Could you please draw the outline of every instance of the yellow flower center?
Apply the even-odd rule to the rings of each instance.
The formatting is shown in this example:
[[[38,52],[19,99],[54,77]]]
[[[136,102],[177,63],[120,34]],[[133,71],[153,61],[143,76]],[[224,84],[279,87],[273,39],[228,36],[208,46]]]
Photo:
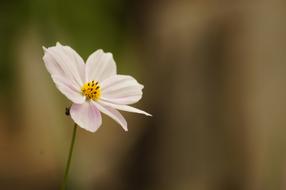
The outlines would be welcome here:
[[[87,97],[88,99],[97,100],[98,100],[101,94],[100,86],[99,86],[98,82],[92,81],[90,82],[88,82],[83,85],[81,89],[83,95]]]

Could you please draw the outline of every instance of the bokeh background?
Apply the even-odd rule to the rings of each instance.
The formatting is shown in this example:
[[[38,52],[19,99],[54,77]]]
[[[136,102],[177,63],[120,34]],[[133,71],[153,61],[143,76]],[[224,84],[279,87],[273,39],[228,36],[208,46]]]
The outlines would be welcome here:
[[[244,0],[238,1],[216,0],[146,0],[142,1],[122,0],[83,0],[79,1],[45,0],[1,0],[0,5],[0,189],[7,190],[59,189],[62,180],[73,127],[71,119],[64,114],[65,108],[71,104],[55,87],[42,61],[42,46],[53,46],[58,41],[72,47],[85,59],[95,50],[100,48],[113,53],[118,66],[118,73],[132,75],[145,85],[143,99],[135,106],[153,114],[152,118],[130,113],[123,113],[128,120],[129,132],[124,132],[121,127],[108,117],[103,117],[103,125],[95,134],[79,129],[72,161],[68,189],[96,190],[286,190],[286,21],[286,2],[282,0]]]

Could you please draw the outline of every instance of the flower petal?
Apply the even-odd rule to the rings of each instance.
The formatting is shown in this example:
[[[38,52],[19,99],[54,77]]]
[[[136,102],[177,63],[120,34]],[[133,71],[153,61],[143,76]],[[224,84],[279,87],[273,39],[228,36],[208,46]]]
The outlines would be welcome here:
[[[68,46],[63,46],[58,42],[57,41],[57,46],[61,48],[65,51],[66,56],[70,58],[73,61],[71,62],[78,63],[73,66],[75,66],[81,80],[81,82],[84,82],[85,78],[85,63],[84,61],[78,53],[70,47]]]
[[[138,102],[142,97],[143,92],[142,94],[143,85],[139,84],[133,77],[125,75],[114,75],[105,80],[101,83],[101,99],[115,104],[132,104]]]
[[[90,101],[86,101],[82,104],[73,104],[70,110],[70,114],[75,123],[79,125],[82,128],[88,130],[86,131],[94,132],[99,128],[102,123],[102,120],[101,115],[99,111],[94,104]]]
[[[122,127],[125,131],[129,130],[127,128],[127,123],[125,119],[121,114],[120,112],[110,107],[102,105],[102,104],[95,102],[93,102],[99,110],[113,119],[122,126]]]
[[[52,75],[52,78],[60,92],[64,94],[68,99],[75,103],[80,104],[84,102],[85,101],[85,97],[84,97],[76,86],[69,81],[65,78],[57,75]]]
[[[104,51],[100,49],[91,54],[88,58],[86,64],[86,82],[94,80],[100,82],[109,77],[116,74],[116,64],[111,53],[107,53],[103,52]]]
[[[138,113],[143,114],[147,116],[152,116],[152,115],[142,110],[126,105],[121,105],[112,103],[102,100],[98,100],[98,102],[106,106],[107,106],[120,110],[130,112]]]
[[[85,66],[84,62],[80,56],[71,48],[67,46],[62,46],[61,44],[57,43],[57,45],[52,47],[46,48],[44,48],[45,53],[43,59],[47,68],[51,75],[60,76],[72,81],[77,85],[79,89],[83,84],[85,76]]]

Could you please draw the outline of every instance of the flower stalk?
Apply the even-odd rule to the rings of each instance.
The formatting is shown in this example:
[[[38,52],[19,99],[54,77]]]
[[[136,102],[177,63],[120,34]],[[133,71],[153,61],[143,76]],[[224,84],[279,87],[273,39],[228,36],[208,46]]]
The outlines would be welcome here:
[[[69,153],[67,162],[64,175],[64,180],[62,185],[61,190],[65,190],[67,185],[68,178],[68,174],[70,169],[70,167],[73,151],[74,146],[76,137],[77,128],[77,124],[75,122],[74,127],[72,137]]]

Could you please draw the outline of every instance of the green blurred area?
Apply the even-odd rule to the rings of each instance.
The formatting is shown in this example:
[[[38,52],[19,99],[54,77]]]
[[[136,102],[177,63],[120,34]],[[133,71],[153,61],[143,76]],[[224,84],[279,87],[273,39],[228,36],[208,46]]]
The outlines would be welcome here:
[[[130,74],[145,86],[143,99],[134,106],[151,113],[154,117],[148,118],[137,114],[123,113],[127,120],[129,131],[125,132],[110,118],[104,116],[102,127],[94,134],[79,129],[72,163],[68,189],[107,190],[272,190],[285,189],[286,169],[286,116],[286,43],[285,2],[277,0],[223,1],[168,0],[142,1],[120,0],[89,0],[73,1],[41,0],[8,0],[0,2],[0,189],[58,189],[62,181],[73,125],[71,119],[64,114],[65,108],[71,104],[55,87],[42,61],[42,46],[51,47],[58,41],[73,48],[86,60],[91,53],[98,49],[113,53],[120,74]]]

